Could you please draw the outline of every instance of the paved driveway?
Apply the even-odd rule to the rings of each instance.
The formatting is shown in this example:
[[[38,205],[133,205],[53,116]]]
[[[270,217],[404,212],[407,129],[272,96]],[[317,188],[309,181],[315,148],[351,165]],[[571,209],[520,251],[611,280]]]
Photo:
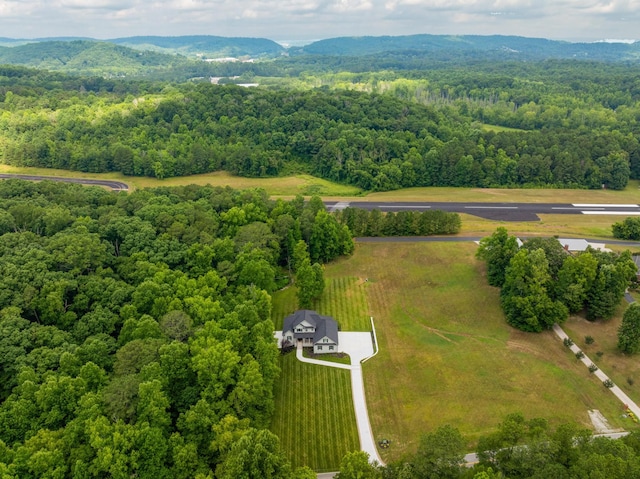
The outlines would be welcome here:
[[[375,440],[372,432],[367,408],[361,362],[375,354],[374,338],[371,332],[339,332],[339,351],[350,355],[351,365],[347,365],[303,357],[300,343],[297,349],[297,357],[300,361],[313,364],[350,370],[352,390],[352,395],[361,449],[369,454],[371,461],[376,461],[380,464],[384,464],[378,453]],[[282,337],[282,331],[275,331],[274,335],[279,341]]]
[[[350,355],[352,365],[360,363],[364,359],[374,355],[374,349],[372,335],[370,332],[339,332],[339,350]]]

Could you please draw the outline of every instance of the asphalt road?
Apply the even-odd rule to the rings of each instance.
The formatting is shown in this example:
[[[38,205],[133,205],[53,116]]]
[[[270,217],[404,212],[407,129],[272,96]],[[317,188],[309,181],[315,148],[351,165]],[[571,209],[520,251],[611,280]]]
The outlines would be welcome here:
[[[125,183],[117,181],[74,178],[61,177],[43,176],[31,175],[9,174],[0,174],[0,179],[22,179],[32,181],[42,181],[47,180],[51,181],[72,183],[97,186],[101,186],[109,188],[115,191],[128,191],[128,185]]]
[[[342,210],[347,207],[355,207],[369,210],[378,209],[385,212],[441,210],[449,212],[465,213],[492,220],[511,221],[539,221],[539,214],[569,214],[602,215],[640,216],[640,206],[636,204],[574,204],[552,203],[490,203],[468,202],[343,202],[331,201],[324,203],[330,211]]]

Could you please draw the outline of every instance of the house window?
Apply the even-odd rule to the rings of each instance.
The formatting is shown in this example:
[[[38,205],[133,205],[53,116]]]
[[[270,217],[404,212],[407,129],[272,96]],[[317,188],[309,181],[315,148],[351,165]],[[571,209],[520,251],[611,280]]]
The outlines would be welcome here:
[[[290,340],[288,341],[292,340],[292,337],[291,336],[287,336],[287,340]]]
[[[329,339],[325,338],[323,340],[324,343],[328,342],[328,340]]]
[[[334,346],[329,346],[329,350],[332,351],[334,350]]]
[[[317,347],[318,350],[322,350],[322,346],[320,345],[318,346]]]

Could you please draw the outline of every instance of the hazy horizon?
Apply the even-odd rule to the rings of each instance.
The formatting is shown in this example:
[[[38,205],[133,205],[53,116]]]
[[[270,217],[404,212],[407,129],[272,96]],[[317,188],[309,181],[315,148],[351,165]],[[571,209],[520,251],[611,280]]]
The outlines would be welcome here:
[[[437,35],[511,35],[577,42],[611,39],[631,40],[637,38],[637,27],[640,23],[640,0],[438,0],[154,0],[0,0],[0,36],[8,38],[31,39],[53,37],[86,37],[101,39],[137,36],[164,36],[209,35],[228,37],[261,37],[289,43],[307,43],[314,40],[347,36],[395,36],[427,33]]]

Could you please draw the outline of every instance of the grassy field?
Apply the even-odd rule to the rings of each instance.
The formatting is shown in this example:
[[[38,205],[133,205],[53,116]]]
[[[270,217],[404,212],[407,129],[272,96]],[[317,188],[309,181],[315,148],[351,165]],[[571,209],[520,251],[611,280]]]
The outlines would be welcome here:
[[[482,236],[493,233],[497,227],[501,226],[506,228],[510,233],[519,236],[543,236],[550,237],[555,235],[607,239],[612,239],[612,225],[622,220],[622,217],[614,215],[540,215],[540,221],[522,222],[513,222],[489,220],[462,213],[461,215],[462,224],[460,236]]]
[[[640,180],[631,180],[624,191],[602,190],[546,189],[457,188],[449,187],[409,188],[388,192],[364,194],[359,188],[335,183],[308,175],[299,175],[277,178],[245,178],[233,176],[225,172],[219,172],[160,180],[153,178],[125,176],[119,173],[96,174],[41,168],[20,168],[0,164],[0,173],[10,173],[88,178],[113,179],[127,183],[133,188],[182,185],[191,184],[229,186],[236,188],[263,188],[270,194],[276,196],[294,196],[299,193],[308,196],[316,194],[328,199],[337,198],[358,201],[459,201],[482,202],[519,202],[546,203],[550,202],[571,203],[628,203],[637,204],[640,200]]]
[[[128,184],[131,189],[162,186],[175,186],[193,184],[201,185],[226,186],[239,189],[258,188],[264,188],[271,196],[293,196],[300,194],[307,196],[317,195],[326,196],[348,196],[352,197],[361,194],[361,190],[357,187],[342,185],[308,175],[303,174],[285,177],[273,178],[248,178],[234,176],[226,172],[217,172],[193,176],[169,178],[161,180],[145,177],[132,177],[123,175],[119,173],[87,173],[41,168],[20,168],[0,164],[0,173],[7,173],[67,177],[117,180]]]
[[[605,190],[555,189],[511,189],[489,188],[465,188],[445,187],[411,188],[394,191],[368,194],[363,198],[357,200],[362,201],[458,201],[481,202],[519,202],[542,203],[626,203],[637,204],[640,200],[640,181],[631,179],[626,189],[621,191]]]
[[[392,440],[392,447],[381,452],[385,460],[396,459],[416,448],[420,435],[445,424],[450,424],[460,429],[472,446],[479,436],[491,432],[506,414],[519,411],[529,417],[546,417],[552,424],[571,420],[590,427],[587,409],[599,409],[613,426],[630,426],[620,418],[621,408],[615,399],[566,349],[550,332],[537,335],[521,333],[507,326],[499,306],[498,290],[488,286],[483,276],[484,266],[474,258],[476,246],[471,243],[452,244],[444,243],[400,244],[359,244],[353,257],[340,260],[327,267],[327,275],[333,278],[341,276],[367,278],[370,307],[376,323],[380,353],[364,365],[366,391],[374,435]]]
[[[350,374],[348,370],[302,363],[296,359],[295,354],[291,353],[281,357],[280,366],[282,370],[281,378],[276,388],[276,410],[272,423],[271,430],[279,436],[283,450],[287,452],[294,466],[307,465],[317,471],[334,471],[338,469],[342,457],[348,452],[360,449],[351,394]]]

